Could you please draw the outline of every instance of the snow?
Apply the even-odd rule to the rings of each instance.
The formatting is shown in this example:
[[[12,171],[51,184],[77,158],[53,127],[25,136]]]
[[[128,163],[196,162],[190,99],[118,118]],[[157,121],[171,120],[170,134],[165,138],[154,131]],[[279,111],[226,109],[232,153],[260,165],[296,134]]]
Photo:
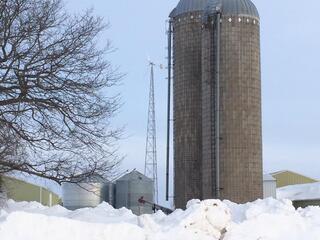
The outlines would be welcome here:
[[[280,199],[289,199],[294,201],[295,200],[311,200],[320,199],[320,182],[316,182],[318,183],[301,184],[288,186],[280,188],[277,189],[277,197]]]
[[[107,240],[182,240],[283,240],[287,239],[294,240],[302,239],[315,240],[320,240],[320,207],[314,207],[295,210],[290,200],[277,200],[270,198],[240,205],[229,201],[211,200],[200,201],[196,200],[189,201],[186,211],[179,209],[167,216],[160,211],[154,214],[138,216],[134,215],[131,211],[124,208],[116,209],[106,203],[101,204],[95,208],[87,208],[71,211],[60,206],[46,207],[34,202],[15,202],[9,199],[4,209],[0,211],[0,232],[1,240],[70,240]]]

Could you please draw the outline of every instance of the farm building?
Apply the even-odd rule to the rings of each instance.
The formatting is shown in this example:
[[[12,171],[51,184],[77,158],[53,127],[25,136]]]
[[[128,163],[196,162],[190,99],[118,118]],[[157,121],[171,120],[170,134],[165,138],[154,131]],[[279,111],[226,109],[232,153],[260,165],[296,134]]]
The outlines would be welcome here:
[[[264,174],[263,177],[263,197],[265,198],[274,197],[272,198],[277,198],[277,183],[275,178],[274,178],[269,174]]]
[[[285,186],[301,184],[314,183],[318,182],[318,180],[308,177],[292,171],[287,170],[281,171],[280,171],[269,174],[276,179],[277,183],[277,188],[280,188]]]
[[[320,206],[320,181],[315,183],[299,184],[295,185],[291,185],[280,188],[277,189],[277,194],[279,199],[290,199],[293,203],[293,205],[297,208],[302,207],[302,208],[310,206]]]
[[[58,195],[52,192],[46,188],[18,179],[14,177],[8,176],[2,176],[1,179],[3,187],[8,199],[11,199],[19,202],[20,201],[29,201],[27,202],[35,201],[40,203],[43,205],[47,206],[51,206],[56,205],[60,203],[60,199]]]

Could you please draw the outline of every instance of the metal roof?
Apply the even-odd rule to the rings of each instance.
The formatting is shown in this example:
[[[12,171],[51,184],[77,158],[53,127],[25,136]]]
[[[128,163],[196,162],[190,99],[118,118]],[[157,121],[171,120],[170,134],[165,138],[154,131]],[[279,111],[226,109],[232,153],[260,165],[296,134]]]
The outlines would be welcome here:
[[[72,180],[79,183],[106,183],[110,182],[110,181],[97,174],[93,174],[93,175],[87,177],[83,179],[82,178],[76,179],[78,178],[72,179]],[[69,183],[73,183],[71,182],[66,182]]]
[[[147,181],[151,181],[153,180],[149,178],[144,175],[136,170],[133,170],[133,171],[123,176],[116,181],[125,181],[140,180]]]
[[[228,15],[246,15],[254,17],[259,18],[259,14],[257,9],[255,5],[253,4],[251,0],[222,0],[222,13]]]
[[[207,9],[215,9],[217,6],[221,5],[222,14],[227,15],[241,15],[254,17],[259,19],[259,14],[257,9],[255,5],[253,4],[251,0],[180,0],[177,6],[170,15],[170,17],[175,17],[181,14],[198,11],[203,11]]]
[[[302,177],[307,178],[314,181],[314,182],[318,182],[320,181],[314,178],[309,177],[293,171],[289,170],[280,170],[282,171],[277,171],[269,174],[274,177],[278,175],[279,174],[287,173],[292,174],[294,174]]]
[[[170,15],[170,17],[174,17],[185,13],[199,11],[203,11],[206,7],[208,3],[208,0],[180,0],[180,1],[177,6],[172,12]]]
[[[268,174],[264,174],[263,177],[263,181],[275,181],[277,180],[273,177],[271,176],[273,175]]]

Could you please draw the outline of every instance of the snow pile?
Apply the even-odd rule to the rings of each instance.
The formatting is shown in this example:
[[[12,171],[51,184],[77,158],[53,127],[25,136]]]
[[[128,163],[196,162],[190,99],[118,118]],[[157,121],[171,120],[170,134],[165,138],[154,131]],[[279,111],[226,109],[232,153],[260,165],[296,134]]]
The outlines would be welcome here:
[[[115,240],[117,239],[121,240],[130,239],[144,239],[144,231],[137,226],[132,224],[108,224],[90,223],[55,217],[50,217],[43,215],[20,212],[16,212],[9,215],[4,223],[0,225],[0,231],[1,239],[6,240],[16,240],[20,239],[31,240],[45,239],[49,240],[58,239],[56,240],[81,239],[86,240],[90,239],[95,240],[106,239]]]
[[[316,183],[293,185],[280,188],[277,189],[277,195],[279,199],[301,200],[309,200],[320,199],[320,181]]]
[[[9,200],[5,209],[0,212],[0,240],[66,240],[70,239],[77,240],[164,240],[177,240],[281,240],[285,239],[296,240],[306,239],[311,240],[319,240],[320,226],[320,207],[311,207],[304,209],[295,210],[290,200],[276,200],[270,198],[240,205],[228,201],[210,200],[203,201],[195,200],[190,201],[185,211],[179,209],[167,216],[160,211],[152,215],[135,216],[132,212],[126,209],[114,209],[106,203],[102,204],[95,208],[87,208],[71,211],[59,206],[49,208],[36,203],[18,203]]]
[[[68,210],[61,206],[57,205],[58,206],[48,207],[44,206],[39,203],[35,202],[27,203],[29,202],[14,202],[13,200],[9,200],[6,205],[5,210],[8,215],[15,212],[23,212],[43,215],[51,217],[58,217],[81,221],[85,222],[96,223],[110,224],[111,223],[120,223],[124,222],[133,224],[138,225],[138,217],[129,210],[124,208],[119,209],[115,209],[107,203],[103,203],[95,208],[86,208],[80,209],[73,211]]]
[[[296,210],[292,205],[292,202],[288,200],[275,200],[270,198],[265,200],[259,200],[255,202],[244,205],[239,208],[233,206],[234,212],[234,220],[227,229],[227,233],[223,239],[226,240],[281,240],[285,239],[296,240],[306,239],[311,240],[319,240],[320,226],[320,208],[316,207]]]
[[[139,226],[146,230],[150,238],[147,239],[157,239],[192,240],[209,240],[219,239],[227,226],[231,220],[231,214],[226,204],[218,200],[208,200],[204,201],[194,200],[189,202],[186,211],[177,210],[168,216],[164,215],[161,211],[153,215],[144,215],[139,218]]]

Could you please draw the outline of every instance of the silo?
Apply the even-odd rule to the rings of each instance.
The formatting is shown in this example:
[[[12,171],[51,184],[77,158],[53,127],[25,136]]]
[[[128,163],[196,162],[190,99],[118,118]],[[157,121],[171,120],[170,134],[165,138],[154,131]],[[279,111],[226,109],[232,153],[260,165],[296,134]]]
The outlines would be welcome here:
[[[131,172],[116,180],[116,208],[120,208],[125,207],[131,210],[134,214],[139,215],[143,214],[152,213],[153,211],[151,207],[143,204],[139,203],[139,199],[143,196],[143,199],[149,202],[154,202],[153,195],[153,190],[154,186],[152,180],[139,172],[135,170]]]
[[[170,16],[171,29],[173,37],[173,65],[174,125],[174,181],[175,203],[176,207],[183,208],[188,200],[195,198],[203,199],[212,198],[228,199],[240,203],[254,200],[263,196],[262,179],[261,95],[260,52],[260,43],[259,14],[253,3],[249,0],[181,0]]]
[[[91,207],[95,207],[99,205],[103,201],[109,202],[109,188],[112,188],[111,193],[114,188],[113,184],[107,181],[100,178],[92,178],[85,181],[76,184],[74,183],[70,183],[66,182],[62,184],[62,201],[64,207],[70,210],[75,210],[80,208]]]
[[[103,192],[105,192],[105,197],[104,201],[108,203],[112,206],[115,207],[116,199],[116,187],[115,183],[111,182],[106,182],[104,188]]]

